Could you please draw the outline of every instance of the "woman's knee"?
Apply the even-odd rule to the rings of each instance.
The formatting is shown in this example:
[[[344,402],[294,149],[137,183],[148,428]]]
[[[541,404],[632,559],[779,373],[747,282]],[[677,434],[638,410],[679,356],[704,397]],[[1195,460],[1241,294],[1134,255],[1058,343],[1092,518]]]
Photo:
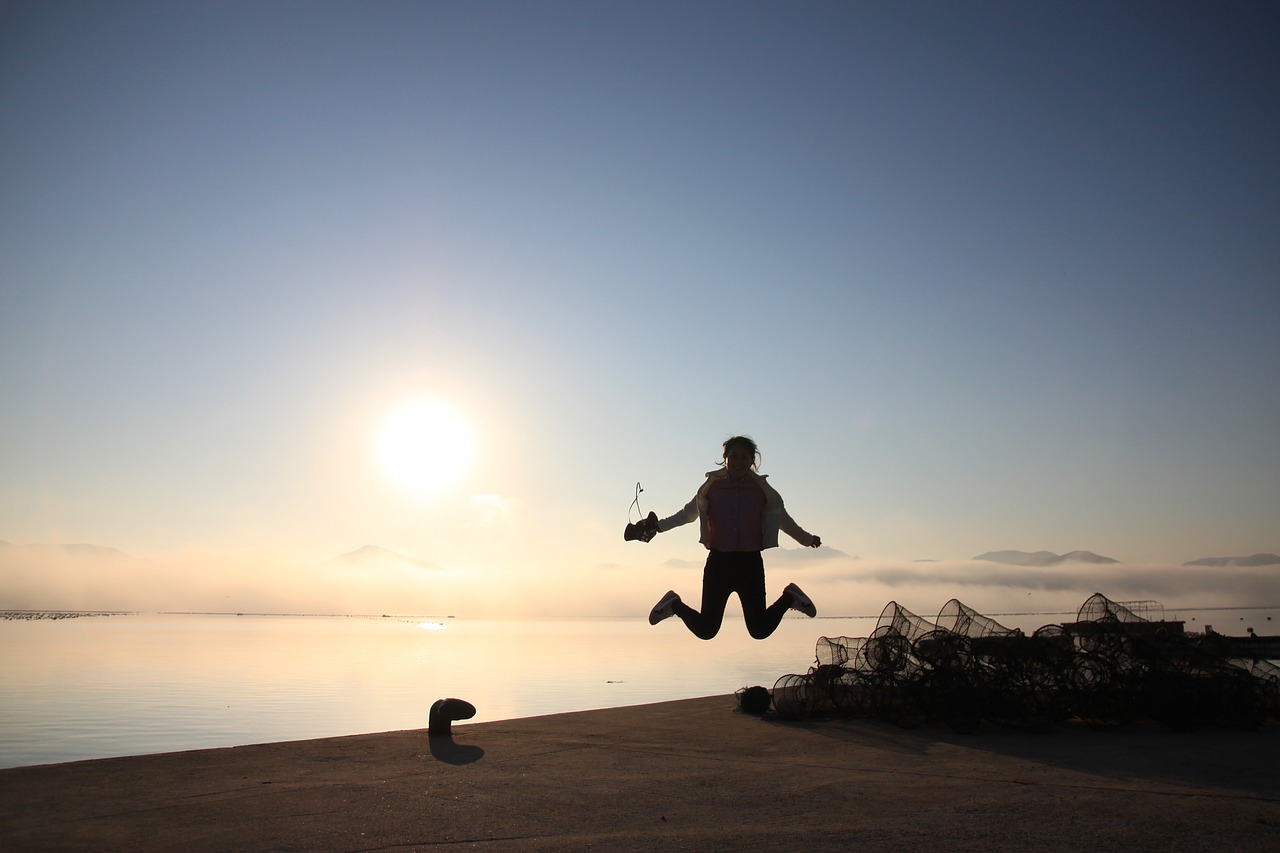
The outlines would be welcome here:
[[[696,623],[687,625],[691,632],[700,639],[705,640],[709,640],[717,636],[721,626],[721,620],[714,620],[704,619]]]

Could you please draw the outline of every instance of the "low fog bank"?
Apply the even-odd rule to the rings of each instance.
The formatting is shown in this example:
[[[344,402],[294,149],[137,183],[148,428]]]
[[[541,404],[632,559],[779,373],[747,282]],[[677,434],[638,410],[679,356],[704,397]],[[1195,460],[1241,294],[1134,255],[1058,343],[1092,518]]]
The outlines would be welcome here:
[[[1155,601],[1163,606],[1166,618],[1180,618],[1179,611],[1263,606],[1280,612],[1280,566],[1230,567],[1072,563],[1031,567],[972,560],[912,562],[838,556],[806,555],[803,548],[766,552],[766,573],[771,595],[791,581],[801,585],[814,600],[821,616],[876,616],[892,600],[925,619],[935,617],[949,599],[956,599],[982,613],[1009,615],[998,620],[1008,627],[1033,628],[1040,625],[1074,620],[1074,615],[1088,597],[1099,591],[1114,601]],[[702,573],[687,561],[672,561],[656,568],[647,590],[661,594],[668,586],[696,602]],[[1260,633],[1280,633],[1280,625],[1268,630],[1264,624],[1255,626]]]
[[[1178,618],[1178,611],[1260,606],[1280,608],[1280,570],[1251,568],[1207,569],[1164,565],[1066,564],[1050,567],[1023,567],[968,561],[948,563],[886,563],[820,567],[806,573],[828,601],[828,613],[864,614],[893,600],[920,616],[933,616],[953,597],[984,614],[1029,615],[1025,619],[1000,618],[1006,626],[1027,628],[1033,614],[1054,615],[1030,626],[1074,620],[1073,615],[1090,595],[1100,592],[1114,601],[1154,601],[1163,606],[1166,618]]]
[[[277,555],[231,556],[190,553],[166,559],[140,559],[108,549],[8,545],[0,549],[0,609],[459,615],[473,618],[583,616],[642,618],[667,589],[674,589],[696,607],[700,596],[701,564],[697,554],[656,564],[565,566],[547,570],[439,566],[377,548],[365,548],[316,564],[299,565]],[[1116,601],[1157,600],[1171,619],[1181,610],[1280,606],[1280,566],[1195,566],[1068,563],[1030,568],[983,561],[898,562],[854,557],[829,549],[777,549],[765,553],[769,593],[776,596],[789,581],[799,584],[814,600],[821,616],[875,616],[892,600],[922,617],[931,618],[953,597],[984,614],[1029,614],[998,620],[1012,628],[1066,621],[1096,591]],[[734,598],[729,614],[740,612]]]

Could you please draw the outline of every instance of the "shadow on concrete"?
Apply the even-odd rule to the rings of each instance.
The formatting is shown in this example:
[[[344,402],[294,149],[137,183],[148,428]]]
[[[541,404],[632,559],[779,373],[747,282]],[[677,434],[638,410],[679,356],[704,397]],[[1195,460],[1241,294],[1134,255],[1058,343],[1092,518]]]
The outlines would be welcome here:
[[[433,757],[442,762],[454,765],[462,765],[474,763],[484,756],[484,750],[478,746],[455,743],[451,736],[428,736],[430,751]]]
[[[1017,759],[1035,765],[1064,769],[1114,780],[1142,780],[1217,788],[1272,799],[1280,796],[1280,774],[1275,773],[1275,756],[1280,755],[1280,724],[1266,723],[1252,732],[1209,728],[1193,732],[1176,732],[1154,723],[1136,723],[1109,730],[1098,730],[1076,720],[1068,721],[1043,734],[985,723],[976,734],[961,734],[939,724],[906,729],[881,720],[832,718],[789,722],[770,716],[770,723],[809,731],[816,736],[855,745],[865,750],[864,756],[873,761],[876,753],[918,755],[923,762],[938,749],[953,748]]]

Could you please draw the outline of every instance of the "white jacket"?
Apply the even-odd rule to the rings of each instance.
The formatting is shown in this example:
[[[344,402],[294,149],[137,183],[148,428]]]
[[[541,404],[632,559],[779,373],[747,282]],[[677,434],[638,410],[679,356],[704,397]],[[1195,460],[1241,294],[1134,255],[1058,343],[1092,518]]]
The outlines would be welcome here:
[[[809,546],[815,537],[801,528],[786,511],[782,497],[767,481],[767,476],[748,472],[760,484],[765,496],[765,506],[763,516],[762,545],[766,549],[778,546],[779,530],[784,531],[804,546]],[[721,468],[707,473],[706,480],[697,491],[694,497],[683,509],[668,517],[658,521],[658,530],[662,532],[690,522],[696,518],[700,520],[700,542],[710,549],[710,530],[706,512],[708,491],[714,482],[729,475],[727,469]]]

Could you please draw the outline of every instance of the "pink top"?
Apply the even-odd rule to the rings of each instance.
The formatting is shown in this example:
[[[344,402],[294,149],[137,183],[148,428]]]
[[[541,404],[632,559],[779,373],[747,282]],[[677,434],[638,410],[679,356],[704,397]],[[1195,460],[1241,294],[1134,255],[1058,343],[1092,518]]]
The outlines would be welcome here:
[[[763,549],[763,516],[765,505],[765,493],[753,478],[735,481],[726,476],[713,482],[706,495],[708,503],[707,516],[710,528],[710,538],[709,547],[718,551],[759,551]]]

